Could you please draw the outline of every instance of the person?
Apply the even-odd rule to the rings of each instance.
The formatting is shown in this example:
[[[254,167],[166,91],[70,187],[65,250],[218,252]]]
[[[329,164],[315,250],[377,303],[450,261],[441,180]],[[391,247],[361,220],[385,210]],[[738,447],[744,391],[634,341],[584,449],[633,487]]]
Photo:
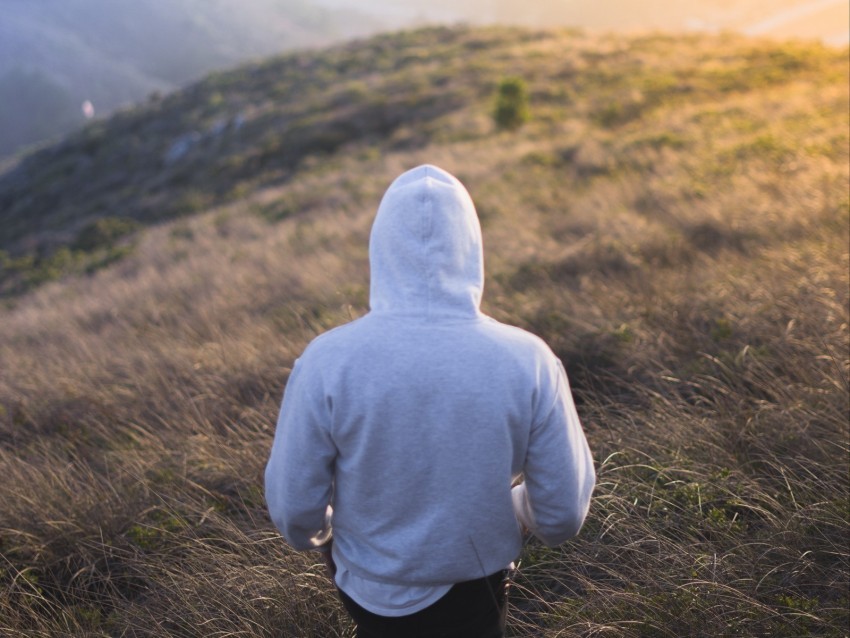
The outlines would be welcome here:
[[[550,547],[577,535],[587,513],[596,478],[591,454],[575,408],[563,365],[542,340],[523,330],[497,322],[480,311],[484,263],[481,230],[472,199],[458,178],[427,164],[404,173],[393,182],[381,201],[370,235],[370,310],[365,316],[316,337],[296,361],[287,384],[265,476],[266,497],[271,519],[293,549],[325,551],[343,604],[356,623],[358,638],[436,636],[466,638],[497,638],[506,630],[506,570],[522,549],[524,527]]]

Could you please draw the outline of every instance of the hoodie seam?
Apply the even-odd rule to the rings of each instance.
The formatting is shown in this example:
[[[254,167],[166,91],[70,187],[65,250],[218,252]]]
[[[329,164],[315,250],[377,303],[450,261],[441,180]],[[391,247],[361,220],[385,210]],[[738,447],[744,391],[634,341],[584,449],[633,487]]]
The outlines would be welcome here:
[[[433,187],[431,178],[426,175],[424,198],[424,224],[423,241],[425,245],[425,265],[427,278],[426,299],[426,318],[432,319],[432,300],[433,296],[434,276],[433,258],[435,250],[434,243],[432,240],[433,230],[433,220],[434,202]]]

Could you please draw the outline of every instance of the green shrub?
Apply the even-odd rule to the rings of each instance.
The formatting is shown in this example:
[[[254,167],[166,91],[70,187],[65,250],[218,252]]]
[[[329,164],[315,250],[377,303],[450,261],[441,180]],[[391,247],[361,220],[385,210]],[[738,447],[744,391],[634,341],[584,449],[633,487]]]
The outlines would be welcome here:
[[[503,79],[500,83],[497,91],[496,102],[493,116],[497,126],[501,129],[515,130],[530,119],[528,100],[528,92],[524,81],[517,77],[509,77]]]

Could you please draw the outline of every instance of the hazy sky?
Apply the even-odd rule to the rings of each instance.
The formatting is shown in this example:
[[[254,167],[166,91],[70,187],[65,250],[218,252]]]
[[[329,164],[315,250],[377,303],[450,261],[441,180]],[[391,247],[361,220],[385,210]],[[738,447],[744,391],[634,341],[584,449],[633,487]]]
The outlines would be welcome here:
[[[518,23],[544,26],[557,24],[599,29],[638,30],[647,29],[719,31],[726,29],[759,36],[816,38],[832,44],[846,44],[850,39],[850,0],[554,0],[396,0],[392,2],[377,0],[314,0],[320,4],[332,7],[352,7],[384,17],[387,21],[398,24],[414,21],[453,21]]]

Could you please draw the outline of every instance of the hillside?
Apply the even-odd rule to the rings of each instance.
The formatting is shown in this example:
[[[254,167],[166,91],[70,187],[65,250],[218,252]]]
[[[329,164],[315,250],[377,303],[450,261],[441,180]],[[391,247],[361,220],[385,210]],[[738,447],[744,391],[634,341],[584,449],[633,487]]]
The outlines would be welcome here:
[[[85,123],[80,107],[86,99],[93,102],[99,115],[112,112],[115,108],[139,101],[156,92],[165,93],[216,69],[232,67],[238,63],[305,46],[317,46],[378,29],[379,21],[353,9],[329,11],[315,6],[308,0],[216,0],[139,0],[133,3],[92,0],[0,0],[0,100],[3,104],[3,116],[0,120],[0,156],[8,155],[22,147],[74,129]]]
[[[566,365],[597,465],[599,482],[587,524],[578,538],[555,550],[531,542],[524,550],[510,614],[515,636],[843,636],[848,625],[848,419],[850,232],[847,53],[815,44],[761,42],[734,36],[623,36],[494,28],[437,28],[391,34],[319,51],[294,53],[209,77],[187,89],[104,120],[7,168],[0,178],[0,362],[0,634],[52,636],[349,636],[341,608],[314,557],[290,552],[265,514],[261,481],[282,389],[295,357],[316,334],[368,311],[368,233],[381,193],[401,170],[426,161],[460,176],[476,201],[485,241],[485,313],[543,336]],[[516,130],[499,130],[491,116],[496,88],[505,77],[520,77],[528,89],[530,120]]]
[[[97,114],[101,116],[153,94],[166,93],[208,72],[232,67],[238,63],[301,47],[315,47],[389,28],[411,28],[425,23],[506,24],[540,27],[558,26],[630,32],[661,30],[673,32],[734,32],[764,37],[810,39],[844,47],[850,39],[847,23],[850,0],[704,0],[688,2],[612,0],[595,4],[572,0],[533,0],[520,4],[498,0],[471,0],[461,3],[445,0],[409,0],[393,3],[344,0],[143,0],[130,4],[95,0],[0,0],[0,100],[3,104],[3,116],[0,120],[0,158],[79,128],[85,121],[81,106],[86,101],[93,102]]]

